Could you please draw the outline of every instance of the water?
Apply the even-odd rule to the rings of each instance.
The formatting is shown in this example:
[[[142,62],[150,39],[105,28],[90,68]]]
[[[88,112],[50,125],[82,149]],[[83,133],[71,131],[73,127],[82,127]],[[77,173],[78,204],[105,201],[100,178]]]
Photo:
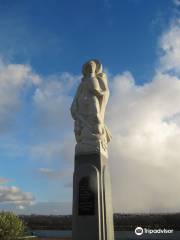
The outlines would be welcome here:
[[[41,237],[64,237],[71,238],[72,234],[72,231],[66,230],[61,231],[63,230],[33,230],[33,234],[36,236]]]
[[[134,235],[136,234],[132,231],[133,232],[127,231],[116,231],[115,234],[115,239],[118,240],[134,240],[138,239],[143,240],[175,240],[180,239],[180,231],[177,231],[171,234],[144,234],[140,236]],[[63,230],[65,231],[59,230],[33,230],[34,235],[35,235],[39,237],[62,237],[71,238],[72,236],[72,231]]]

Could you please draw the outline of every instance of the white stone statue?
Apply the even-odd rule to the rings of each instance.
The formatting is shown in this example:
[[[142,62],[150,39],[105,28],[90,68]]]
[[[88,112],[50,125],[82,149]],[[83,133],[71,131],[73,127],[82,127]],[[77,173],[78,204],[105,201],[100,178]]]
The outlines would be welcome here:
[[[76,147],[76,151],[79,152],[98,151],[101,147],[105,152],[107,149],[107,144],[110,140],[111,136],[110,132],[104,123],[104,119],[105,111],[109,96],[109,90],[106,75],[102,70],[102,64],[97,60],[91,60],[84,64],[82,70],[83,76],[80,84],[78,88],[71,107],[71,112],[72,116],[75,121],[75,125],[74,130],[77,143]]]

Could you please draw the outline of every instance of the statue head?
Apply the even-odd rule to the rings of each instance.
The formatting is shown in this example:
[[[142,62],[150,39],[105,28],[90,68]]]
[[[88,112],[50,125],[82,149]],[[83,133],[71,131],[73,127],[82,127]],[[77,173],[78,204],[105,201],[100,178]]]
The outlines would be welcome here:
[[[84,76],[88,76],[94,74],[94,75],[98,74],[102,72],[102,65],[98,60],[94,59],[92,60],[91,60],[85,63],[82,68],[82,72]]]

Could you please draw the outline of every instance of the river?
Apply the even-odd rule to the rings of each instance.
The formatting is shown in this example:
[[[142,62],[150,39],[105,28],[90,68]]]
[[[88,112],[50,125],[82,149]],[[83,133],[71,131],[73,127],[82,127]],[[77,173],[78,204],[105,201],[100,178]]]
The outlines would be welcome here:
[[[134,240],[138,239],[145,240],[147,239],[152,240],[176,240],[180,239],[180,231],[176,231],[170,234],[142,234],[141,236],[137,236],[133,231],[116,231],[115,234],[115,240]],[[33,230],[33,234],[36,236],[41,237],[60,237],[71,238],[72,234],[72,231],[52,230]]]

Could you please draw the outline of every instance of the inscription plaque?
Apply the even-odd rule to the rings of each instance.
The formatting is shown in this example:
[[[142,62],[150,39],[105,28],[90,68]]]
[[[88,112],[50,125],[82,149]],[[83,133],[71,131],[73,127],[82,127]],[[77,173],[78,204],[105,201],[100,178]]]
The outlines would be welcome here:
[[[78,204],[79,202],[78,209],[78,214],[81,215],[94,215],[95,213],[95,195],[91,188],[90,183],[90,178],[88,177],[84,177],[80,180],[79,185],[79,199]]]

